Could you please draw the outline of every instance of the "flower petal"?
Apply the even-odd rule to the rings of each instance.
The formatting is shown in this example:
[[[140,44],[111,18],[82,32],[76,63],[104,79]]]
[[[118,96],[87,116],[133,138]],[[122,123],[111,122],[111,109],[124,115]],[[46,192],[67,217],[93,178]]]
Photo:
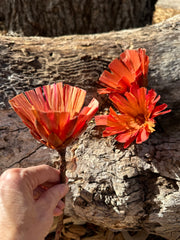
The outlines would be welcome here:
[[[151,117],[153,118],[157,116],[165,114],[171,112],[171,110],[162,111],[167,108],[167,104],[163,103],[165,104],[162,104],[158,106],[155,107],[152,113]]]
[[[102,125],[107,125],[107,120],[109,115],[97,115],[99,116],[95,116],[95,121],[97,126],[101,125],[104,126]]]
[[[116,59],[113,60],[109,65],[109,69],[113,72],[117,74],[120,78],[125,77],[131,82],[133,82],[133,80],[134,80],[132,75],[128,68],[127,67],[123,62],[116,58]]]
[[[136,138],[136,135],[135,135],[130,138],[129,139],[126,143],[125,141],[124,148],[125,149],[130,146],[131,142],[132,144],[133,142]]]
[[[139,144],[140,144],[145,141],[149,138],[150,132],[147,131],[146,128],[141,128],[138,133],[136,140],[136,143]]]
[[[75,127],[74,131],[72,135],[73,138],[75,138],[81,133],[82,133],[81,129],[83,129],[83,132],[87,126],[86,127],[86,123],[90,121],[93,116],[94,116],[98,109],[99,105],[98,101],[97,101],[94,97],[86,108],[85,106],[79,114],[76,126]]]
[[[63,142],[58,136],[57,134],[56,136],[56,134],[52,132],[52,133],[49,134],[47,142],[47,146],[54,149],[59,149],[60,147],[60,150],[63,146]]]
[[[132,134],[131,132],[126,132],[122,133],[118,134],[119,135],[115,138],[118,142],[123,143],[127,142],[130,138],[131,138]]]
[[[147,86],[147,76],[148,72],[149,58],[146,54],[146,50],[144,49],[140,49],[136,50],[127,50],[120,54],[120,59],[115,59],[109,64],[109,68],[111,72],[109,72],[105,70],[102,74],[99,79],[99,83],[105,87],[107,88],[103,91],[102,89],[98,90],[98,93],[101,94],[117,92],[123,95],[127,90],[128,92],[131,85],[131,84],[136,83],[139,87],[146,86]],[[126,81],[123,80],[126,79]]]

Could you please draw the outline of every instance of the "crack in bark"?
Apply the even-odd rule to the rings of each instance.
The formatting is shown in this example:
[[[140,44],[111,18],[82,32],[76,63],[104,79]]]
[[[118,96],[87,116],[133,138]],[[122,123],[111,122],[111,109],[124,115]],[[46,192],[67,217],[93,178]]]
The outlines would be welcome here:
[[[22,162],[24,160],[28,158],[34,154],[35,152],[36,154],[36,151],[40,149],[40,148],[44,146],[45,145],[41,145],[34,150],[34,151],[29,154],[25,156],[19,160],[13,163],[6,168],[11,168],[12,167],[16,164],[18,164]]]
[[[24,130],[28,128],[26,127],[22,127],[24,128],[19,128],[12,130],[7,131],[9,132],[14,132]]]

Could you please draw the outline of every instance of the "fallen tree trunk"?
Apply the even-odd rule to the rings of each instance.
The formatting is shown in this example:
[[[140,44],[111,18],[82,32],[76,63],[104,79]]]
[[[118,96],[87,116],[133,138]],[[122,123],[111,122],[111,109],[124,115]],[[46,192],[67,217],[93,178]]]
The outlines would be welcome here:
[[[162,102],[166,102],[172,110],[171,113],[159,119],[156,132],[150,136],[149,140],[141,145],[133,145],[126,150],[112,138],[102,138],[100,130],[92,123],[77,143],[69,147],[67,153],[67,158],[77,157],[77,168],[75,172],[67,171],[71,190],[67,198],[66,214],[71,216],[116,230],[134,230],[145,229],[147,232],[157,234],[171,240],[180,239],[180,194],[179,190],[180,184],[179,137],[177,133],[180,129],[178,108],[179,104],[179,75],[178,50],[179,23],[180,16],[177,16],[160,24],[138,29],[94,35],[73,36],[54,38],[42,38],[34,37],[28,38],[0,36],[0,73],[1,133],[0,144],[1,148],[0,165],[1,171],[11,167],[24,167],[46,163],[54,166],[59,157],[55,152],[46,148],[35,141],[13,111],[9,108],[8,99],[25,90],[31,89],[37,86],[59,81],[78,86],[87,90],[87,102],[93,96],[99,98],[101,111],[108,107],[107,97],[97,96],[98,78],[109,62],[120,54],[124,49],[143,47],[147,49],[147,53],[150,57],[149,76],[149,86],[155,89],[162,97]]]

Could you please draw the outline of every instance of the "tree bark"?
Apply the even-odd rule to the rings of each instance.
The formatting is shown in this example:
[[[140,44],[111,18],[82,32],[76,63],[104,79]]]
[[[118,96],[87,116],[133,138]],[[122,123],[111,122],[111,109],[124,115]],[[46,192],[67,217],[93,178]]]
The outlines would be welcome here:
[[[40,1],[42,0],[1,0],[0,11],[0,18],[5,20],[5,26],[6,30],[15,32],[29,36],[35,35],[44,36],[58,36],[66,34],[79,34],[103,32],[107,32],[111,30],[118,30],[128,28],[132,28],[145,26],[147,24],[151,24],[155,4],[157,0],[140,0],[136,1],[132,0],[128,0],[124,1],[120,0],[111,0],[113,1],[105,0],[54,0],[56,1],[48,0]]]
[[[160,24],[132,30],[127,30],[103,34],[59,37],[60,38],[16,37],[0,36],[0,74],[1,132],[0,144],[1,148],[0,165],[1,171],[11,167],[24,167],[45,163],[55,166],[58,159],[58,154],[51,150],[45,149],[45,147],[35,141],[27,129],[8,105],[8,99],[21,92],[42,85],[60,81],[83,88],[87,90],[87,103],[94,95],[100,102],[100,112],[109,106],[106,96],[97,96],[98,79],[103,70],[107,68],[110,61],[118,56],[125,49],[142,47],[147,49],[147,53],[150,57],[149,74],[149,87],[155,89],[162,98],[161,103],[166,102],[173,111],[169,114],[159,118],[155,133],[151,135],[149,140],[140,145],[133,145],[126,150],[111,137],[107,138],[101,138],[102,129],[96,128],[93,122],[77,142],[68,148],[67,153],[69,159],[77,158],[77,168],[74,172],[68,171],[67,173],[71,190],[67,197],[65,213],[77,219],[81,219],[116,230],[137,230],[144,229],[149,233],[156,234],[171,240],[179,239],[180,235],[180,183],[179,138],[178,132],[180,128],[179,113],[179,69],[178,54],[179,48],[178,44],[180,15]]]

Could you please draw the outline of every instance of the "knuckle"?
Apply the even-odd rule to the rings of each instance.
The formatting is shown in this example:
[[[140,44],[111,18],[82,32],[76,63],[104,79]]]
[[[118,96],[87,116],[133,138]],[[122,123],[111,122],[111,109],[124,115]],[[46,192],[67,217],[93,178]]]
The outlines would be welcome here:
[[[43,168],[48,170],[52,168],[48,165],[44,164],[43,164],[42,165]]]
[[[11,180],[15,179],[20,176],[20,169],[16,168],[14,169],[9,169],[2,173],[1,178],[2,179],[7,181],[11,181]]]
[[[37,181],[36,177],[32,177],[32,174],[30,170],[29,172],[29,168],[26,168],[22,169],[22,170],[20,174],[21,178],[21,182],[22,181],[24,185],[28,186],[30,189],[32,186],[36,186],[37,185]]]
[[[23,180],[24,180],[28,178],[29,178],[30,174],[27,168],[23,168],[25,169],[22,169],[21,173],[20,173],[22,181]]]
[[[11,186],[11,185],[16,183],[17,185],[21,179],[20,175],[21,171],[21,169],[16,168],[14,169],[9,169],[2,173],[1,177],[0,175],[0,180],[1,186],[6,187]]]

